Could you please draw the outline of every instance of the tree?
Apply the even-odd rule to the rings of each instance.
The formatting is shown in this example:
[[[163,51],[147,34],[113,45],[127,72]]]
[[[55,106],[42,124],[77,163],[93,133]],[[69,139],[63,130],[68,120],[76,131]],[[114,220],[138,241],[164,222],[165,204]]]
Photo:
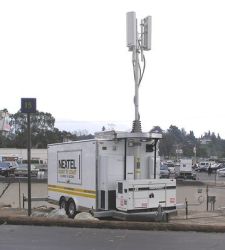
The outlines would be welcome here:
[[[154,126],[150,131],[150,133],[161,133],[162,135],[163,131],[160,126]]]
[[[184,157],[193,157],[193,148],[196,147],[198,157],[208,157],[212,156],[225,157],[225,140],[221,139],[220,136],[210,131],[206,132],[199,139],[195,138],[193,130],[188,133],[183,128],[179,129],[176,125],[172,125],[165,131],[163,131],[160,126],[154,126],[150,131],[150,133],[161,133],[163,137],[159,144],[159,150],[160,156],[169,157],[176,157],[176,149],[182,149]],[[31,124],[32,148],[46,148],[48,144],[66,141],[84,140],[93,139],[94,135],[88,134],[88,131],[84,129],[77,131],[70,132],[66,131],[61,131],[54,127],[55,123],[55,118],[49,113],[41,112],[37,111],[37,113],[31,115]],[[17,113],[10,115],[11,120],[10,124],[12,128],[11,132],[6,136],[0,133],[0,147],[10,147],[25,148],[27,145],[27,115],[18,111]],[[206,139],[206,144],[202,144],[202,139]]]
[[[61,131],[54,127],[55,122],[55,118],[49,113],[41,112],[37,111],[35,114],[31,114],[31,126],[32,148],[46,148],[48,144],[67,141],[78,140],[91,139],[94,137],[88,133],[88,131],[84,129],[81,131],[76,131],[72,133],[67,131]],[[27,147],[27,116],[19,111],[11,116],[12,135],[15,137],[12,137],[11,144],[8,142],[4,142],[4,145],[12,145],[12,147],[23,148]]]
[[[173,148],[173,139],[171,135],[167,133],[163,133],[163,137],[161,141],[160,139],[159,148],[159,154],[162,156],[166,157],[170,157],[174,155]]]
[[[42,147],[46,147],[49,140],[48,138],[50,130],[52,133],[54,130],[55,119],[50,113],[46,113],[37,111],[35,114],[31,114],[30,119],[31,122],[32,140],[33,147],[38,148]],[[10,124],[12,128],[12,132],[15,136],[14,141],[14,147],[22,148],[26,147],[27,143],[27,115],[22,113],[19,110],[17,113],[13,114],[10,116],[11,120]],[[56,135],[55,140],[58,135],[56,132]]]
[[[50,113],[46,113],[37,111],[35,114],[31,114],[30,118],[31,124],[31,128],[33,133],[39,133],[40,131],[45,132],[49,130],[53,131],[52,130],[54,129],[55,119]],[[11,125],[14,132],[16,134],[24,133],[26,131],[27,127],[27,115],[22,113],[19,110],[17,113],[13,114],[10,116],[11,120]]]
[[[186,133],[184,129],[182,130],[183,131],[179,130],[179,128],[173,125],[171,125],[167,131],[167,133],[169,133],[174,140],[174,144],[181,144],[184,140],[185,135]]]

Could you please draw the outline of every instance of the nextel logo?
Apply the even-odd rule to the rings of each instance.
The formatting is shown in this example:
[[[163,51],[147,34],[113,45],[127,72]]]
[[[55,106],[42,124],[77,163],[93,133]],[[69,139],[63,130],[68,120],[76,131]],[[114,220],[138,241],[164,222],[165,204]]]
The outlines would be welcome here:
[[[59,160],[59,167],[62,168],[67,169],[65,168],[70,169],[76,169],[75,162],[75,160],[69,159],[67,160]]]

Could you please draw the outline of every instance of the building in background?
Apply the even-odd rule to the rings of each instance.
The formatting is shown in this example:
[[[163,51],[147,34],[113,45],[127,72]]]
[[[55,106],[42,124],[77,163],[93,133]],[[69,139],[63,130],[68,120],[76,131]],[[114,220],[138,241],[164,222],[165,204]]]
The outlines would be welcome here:
[[[10,126],[10,119],[9,114],[7,110],[0,110],[0,133],[4,135],[7,135],[10,131],[11,127]]]
[[[1,156],[8,157],[17,157],[20,161],[25,162],[27,161],[27,149],[8,148],[0,148],[0,158]],[[47,149],[31,149],[31,161],[36,163],[39,164],[47,164]],[[0,159],[1,161],[1,157]]]

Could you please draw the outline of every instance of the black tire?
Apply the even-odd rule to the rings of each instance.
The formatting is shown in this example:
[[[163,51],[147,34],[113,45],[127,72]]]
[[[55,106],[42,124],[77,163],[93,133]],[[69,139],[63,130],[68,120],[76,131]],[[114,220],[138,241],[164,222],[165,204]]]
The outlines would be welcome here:
[[[76,214],[76,207],[75,203],[73,199],[69,199],[68,202],[67,206],[67,210],[66,211],[69,218],[74,218]]]
[[[65,209],[66,212],[67,210],[67,202],[65,198],[66,197],[61,197],[59,203],[59,208],[61,209]]]

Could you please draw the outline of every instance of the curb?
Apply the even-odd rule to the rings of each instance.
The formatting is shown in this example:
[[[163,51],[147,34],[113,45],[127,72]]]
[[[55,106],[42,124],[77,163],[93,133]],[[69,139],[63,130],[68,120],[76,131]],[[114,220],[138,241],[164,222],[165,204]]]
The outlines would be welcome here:
[[[225,233],[225,226],[221,225],[204,225],[194,224],[190,225],[170,223],[142,222],[120,221],[99,221],[81,220],[77,221],[69,219],[38,217],[26,217],[4,216],[0,216],[0,224],[17,225],[22,225],[45,226],[59,226],[63,227],[86,228],[109,229],[121,229],[134,230],[157,231],[185,231],[208,232],[216,232]]]

